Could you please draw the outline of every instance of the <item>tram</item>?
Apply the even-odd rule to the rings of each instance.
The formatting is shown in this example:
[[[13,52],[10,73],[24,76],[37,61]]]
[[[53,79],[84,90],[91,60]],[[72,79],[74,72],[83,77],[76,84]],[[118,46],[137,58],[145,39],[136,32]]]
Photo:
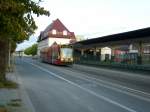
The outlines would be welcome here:
[[[60,45],[56,43],[53,44],[53,45],[47,48],[43,48],[40,53],[40,57],[43,62],[45,62],[57,65],[72,65],[74,61],[73,56],[73,47],[70,45]]]

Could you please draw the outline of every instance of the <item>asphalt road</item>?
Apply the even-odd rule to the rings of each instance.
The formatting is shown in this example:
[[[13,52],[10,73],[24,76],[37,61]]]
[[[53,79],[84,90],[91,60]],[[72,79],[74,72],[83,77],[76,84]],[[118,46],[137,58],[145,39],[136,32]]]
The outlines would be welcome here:
[[[19,76],[23,82],[21,84],[24,86],[25,90],[28,95],[33,106],[36,112],[150,112],[150,78],[148,75],[144,75],[135,73],[98,68],[78,65],[74,65],[73,67],[60,66],[56,66],[48,64],[38,62],[37,60],[33,60],[29,58],[24,58],[20,59],[17,59],[16,65]]]

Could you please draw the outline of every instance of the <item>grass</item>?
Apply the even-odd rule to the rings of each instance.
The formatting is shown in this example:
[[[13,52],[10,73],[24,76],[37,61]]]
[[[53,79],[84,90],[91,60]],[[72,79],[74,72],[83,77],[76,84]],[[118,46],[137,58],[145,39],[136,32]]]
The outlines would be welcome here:
[[[0,82],[0,88],[5,88],[12,89],[16,89],[18,86],[18,84],[12,81],[6,80],[8,81]]]

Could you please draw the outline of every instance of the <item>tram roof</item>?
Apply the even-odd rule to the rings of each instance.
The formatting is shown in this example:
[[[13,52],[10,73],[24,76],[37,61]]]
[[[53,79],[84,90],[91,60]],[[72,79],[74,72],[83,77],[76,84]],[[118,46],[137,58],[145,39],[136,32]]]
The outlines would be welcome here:
[[[109,35],[95,38],[94,39],[90,39],[81,41],[75,43],[76,46],[78,44],[87,45],[100,43],[111,42],[116,41],[120,41],[132,39],[138,39],[143,37],[147,37],[150,38],[150,27],[146,28],[145,28],[132,31],[125,32],[116,34]]]

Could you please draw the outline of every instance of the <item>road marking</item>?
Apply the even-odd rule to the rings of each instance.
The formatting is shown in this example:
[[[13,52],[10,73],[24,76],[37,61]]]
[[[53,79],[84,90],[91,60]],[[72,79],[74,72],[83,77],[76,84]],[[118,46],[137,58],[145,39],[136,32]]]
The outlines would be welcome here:
[[[112,83],[111,82],[105,81],[99,79],[93,78],[94,79],[98,80],[105,83],[108,83],[115,86],[122,87],[122,88],[130,90],[141,93],[150,97],[150,93],[145,92],[131,88],[124,86]],[[84,73],[89,74],[87,73],[82,71],[82,73]],[[111,70],[109,70],[112,72],[115,72]],[[120,72],[120,71],[118,72],[123,73],[125,72]],[[88,75],[87,77],[89,77]]]
[[[91,77],[85,75],[80,76],[74,75],[76,76],[69,74],[66,75],[70,75],[74,77],[77,77],[83,80],[87,80],[87,81],[97,84],[106,88],[108,88],[115,91],[122,93],[127,95],[132,96],[145,101],[150,102],[150,99],[148,97],[150,97],[149,94],[147,97],[147,98],[143,96],[138,95],[140,94],[144,94],[142,93],[141,92],[143,91],[139,92],[138,91],[137,89],[136,92],[133,88],[133,90],[129,89],[126,88],[128,87],[123,86],[123,87],[120,85],[112,83],[98,79]],[[67,69],[63,69],[70,72],[75,72],[73,70]],[[97,80],[99,82],[93,82],[91,81],[93,80]],[[122,88],[126,89],[127,90],[129,91],[121,90]],[[84,73],[86,72],[81,72]],[[86,79],[84,78],[85,77],[86,77]],[[79,72],[78,74],[80,74]],[[83,76],[85,76],[83,77],[81,76]],[[92,80],[90,80],[91,78]],[[110,86],[111,84],[111,88]],[[135,93],[132,93],[133,92]]]
[[[118,87],[126,89],[132,91],[142,94],[143,94],[150,97],[150,94],[149,93],[138,90],[124,86],[116,84],[106,81],[104,81],[100,79],[93,78],[93,79],[100,81],[104,83],[107,83],[114,86],[118,86]],[[87,77],[89,77],[88,75]]]
[[[91,82],[91,80],[88,80],[91,79],[96,80],[99,82],[95,82],[95,83],[100,85],[106,88],[112,89],[119,92],[132,96],[140,99],[143,100],[150,102],[150,98],[149,100],[150,96],[150,94],[149,93],[138,90],[124,86],[113,83],[99,79],[94,78],[86,75],[83,75],[88,78],[88,79],[85,79],[79,76],[75,76],[84,80],[87,80]],[[68,69],[64,69],[72,72],[73,72],[75,71]],[[85,73],[90,75],[91,74],[82,71],[82,73]],[[129,91],[125,91],[121,90],[120,89],[125,89]],[[140,94],[144,95],[148,98],[143,97],[145,96],[140,96]],[[111,85],[112,87],[112,88],[108,86]],[[135,94],[131,93],[133,92],[137,94]],[[103,85],[106,84],[108,85]],[[71,76],[73,76],[72,74]],[[119,89],[117,88],[121,88]]]
[[[132,91],[142,94],[146,95],[146,96],[150,97],[150,93],[145,92],[131,88],[121,85],[120,85],[106,81],[99,79],[88,76],[84,75],[85,77],[89,78],[102,82],[106,84],[108,84],[118,87],[126,89]],[[80,71],[83,73],[84,73],[91,75],[88,73]],[[69,71],[71,71],[70,69]],[[68,70],[68,69],[67,68],[67,70]]]
[[[121,85],[120,85],[106,81],[98,79],[91,77],[87,76],[85,77],[91,78],[97,80],[99,80],[101,82],[107,83],[111,85],[116,86],[129,90],[134,91],[138,93],[140,93],[146,95],[150,97],[150,93],[139,90],[138,90],[131,88]],[[81,71],[79,72],[85,73],[90,75],[91,74]],[[115,71],[110,70],[113,72]],[[120,71],[119,71],[119,72],[123,73]],[[71,71],[70,69],[69,71]],[[27,61],[27,63],[28,63],[28,62]],[[67,68],[67,70],[68,70],[68,69]]]
[[[83,80],[86,80],[93,83],[90,79],[98,80],[99,82],[93,82],[95,83],[106,88],[107,88],[120,92],[128,95],[131,96],[138,98],[142,100],[150,102],[150,99],[148,99],[144,97],[131,93],[132,92],[134,91],[132,91],[130,92],[121,90],[112,86],[113,84],[110,86],[108,84],[110,84],[110,83],[100,80],[99,81],[98,79],[87,76],[84,75],[84,77],[88,77],[86,79],[80,76],[75,75],[77,76],[76,77],[77,77]],[[74,71],[68,70],[69,71],[73,72]],[[71,76],[75,77],[76,76],[71,75]],[[108,85],[105,85],[103,84],[107,84]],[[117,88],[117,85],[116,86]],[[118,84],[118,86],[119,86],[119,85]],[[121,87],[120,86],[120,88],[121,88]],[[137,91],[137,93],[138,93],[138,92]]]
[[[108,88],[121,93],[126,94],[130,96],[132,96],[142,100],[150,102],[150,94],[142,91],[131,88],[129,88],[125,86],[120,85],[106,81],[100,80],[102,79],[97,79],[89,76],[83,75],[89,79],[86,79],[79,76],[75,76],[84,80],[90,81],[91,82],[90,78],[91,79],[93,79],[98,81],[99,82],[94,82],[97,84],[106,88]],[[68,69],[64,69],[72,72],[73,72],[75,71]],[[119,89],[125,89],[129,91],[121,90]],[[86,73],[87,75],[87,73],[82,71],[82,73]],[[145,95],[145,97],[143,96],[140,95]],[[106,84],[108,85],[103,85]],[[73,76],[72,74],[71,76]],[[111,88],[110,86],[111,84]]]
[[[126,89],[132,91],[143,94],[150,97],[150,94],[149,93],[138,90],[124,86],[112,83],[107,81],[102,81],[104,80],[94,78],[87,76],[86,77],[94,79],[104,83],[107,83],[114,86],[118,86],[118,87]]]
[[[46,69],[32,63],[26,62],[27,63],[32,65],[50,74],[50,75],[54,75],[53,76],[65,81],[68,83],[73,85],[91,94],[95,96],[108,102],[121,108],[126,110],[130,112],[138,112],[134,110],[133,109],[129,108],[128,107],[123,105],[108,98],[98,94],[92,91],[81,86],[77,84],[62,77],[57,75],[57,74],[54,73]]]

